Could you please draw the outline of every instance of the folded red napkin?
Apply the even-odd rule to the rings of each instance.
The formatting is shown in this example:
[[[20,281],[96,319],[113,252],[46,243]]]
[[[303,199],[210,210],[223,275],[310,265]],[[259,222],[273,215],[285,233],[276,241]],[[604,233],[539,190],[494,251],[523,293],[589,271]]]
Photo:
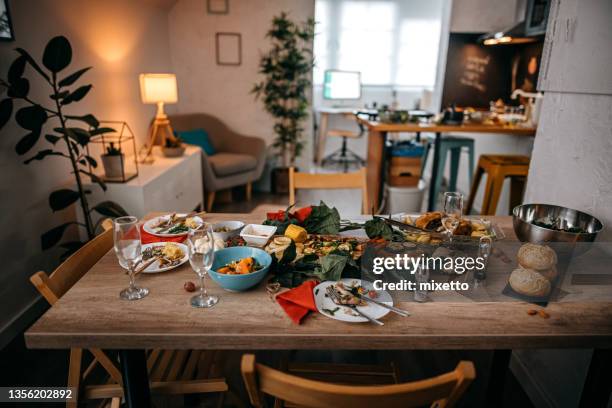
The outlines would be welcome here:
[[[296,324],[300,324],[303,318],[307,315],[309,311],[317,311],[314,298],[313,289],[320,282],[314,281],[306,281],[299,286],[284,292],[276,296],[276,300],[286,313]]]
[[[173,237],[161,237],[153,235],[145,231],[141,225],[141,243],[146,244],[158,242],[176,242],[181,243],[186,240],[187,236],[186,234],[181,236]]]

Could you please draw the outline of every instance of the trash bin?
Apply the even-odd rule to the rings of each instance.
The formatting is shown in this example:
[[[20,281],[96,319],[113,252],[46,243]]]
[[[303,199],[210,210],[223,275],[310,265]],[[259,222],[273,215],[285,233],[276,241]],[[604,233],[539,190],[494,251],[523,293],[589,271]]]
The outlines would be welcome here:
[[[427,185],[425,181],[421,179],[416,187],[399,187],[387,186],[388,194],[388,213],[391,214],[402,212],[409,213],[420,213],[423,202],[424,195]]]

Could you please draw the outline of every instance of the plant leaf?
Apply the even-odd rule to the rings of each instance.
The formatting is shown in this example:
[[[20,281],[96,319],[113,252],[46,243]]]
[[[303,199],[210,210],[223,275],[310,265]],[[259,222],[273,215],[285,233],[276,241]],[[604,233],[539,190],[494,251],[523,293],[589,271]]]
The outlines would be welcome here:
[[[39,105],[33,105],[31,106],[23,107],[16,112],[15,118],[17,122],[22,128],[33,131],[38,131],[40,134],[40,129],[47,119],[47,115],[44,109]]]
[[[7,94],[9,97],[22,98],[26,97],[29,92],[29,83],[28,79],[24,78],[19,78],[19,79],[10,84]]]
[[[92,87],[92,85],[85,85],[78,88],[65,97],[62,101],[62,105],[66,105],[70,103],[79,101],[85,97]]]
[[[54,145],[61,139],[61,137],[54,135],[50,134],[46,134],[45,137],[45,139]]]
[[[64,98],[69,95],[70,92],[66,90],[61,92],[60,91],[57,95],[55,94],[51,94],[49,95],[50,99],[55,100],[60,100]]]
[[[89,125],[94,128],[96,128],[99,126],[99,122],[94,115],[90,114],[86,114],[88,115],[76,116],[67,115],[66,118],[70,119],[75,120],[81,121],[88,124]]]
[[[105,183],[100,177],[93,173],[82,169],[79,172],[86,175],[90,177],[92,181],[96,183],[101,187],[103,191],[107,191],[107,187]]]
[[[90,137],[90,133],[85,129],[77,128],[71,127],[73,128],[65,128],[67,129],[59,128],[55,128],[54,130],[60,133],[65,134],[70,138],[78,143],[82,146],[85,146],[89,141]]]
[[[38,140],[40,136],[40,130],[36,131],[32,131],[20,139],[15,148],[15,150],[18,155],[22,155],[28,152],[35,145]]]
[[[13,102],[11,98],[7,98],[0,101],[0,129],[2,129],[10,119],[12,114],[13,108]]]
[[[72,85],[75,82],[86,72],[93,67],[87,67],[77,71],[61,80],[60,80],[58,84],[60,88]]]
[[[51,39],[46,46],[43,55],[43,65],[52,72],[56,73],[64,69],[70,64],[72,57],[72,49],[69,41],[63,36],[58,36]]]
[[[26,165],[35,160],[41,160],[48,156],[54,155],[57,156],[63,156],[63,153],[51,150],[52,149],[46,149],[39,151],[36,155],[24,161],[24,165],[25,163]]]
[[[89,164],[91,166],[94,168],[97,168],[98,165],[96,160],[92,157],[88,155],[85,155],[85,159]]]
[[[43,71],[39,65],[38,65],[27,51],[22,48],[16,48],[16,51],[20,54],[26,58],[26,60],[30,66],[36,70],[39,74],[48,81],[49,83],[50,79],[47,73]]]
[[[104,201],[99,203],[91,209],[104,216],[116,218],[116,217],[125,216],[129,215],[126,210],[122,208],[119,204],[111,201]]]
[[[98,127],[100,128],[93,129],[90,131],[90,135],[93,136],[105,133],[112,133],[116,132],[116,130],[112,128],[108,127]]]
[[[382,218],[377,218],[372,219],[365,222],[364,228],[367,235],[370,239],[381,238],[387,240],[391,240],[393,235],[393,231],[392,227],[387,224]]]
[[[26,59],[23,55],[21,55],[14,60],[9,69],[7,78],[10,83],[12,83],[20,79],[23,75],[25,69]]]
[[[329,208],[322,200],[319,206],[312,206],[312,211],[309,217],[305,220],[304,225],[305,229],[311,234],[331,234],[333,235],[338,234],[340,227],[340,216],[336,208]]]
[[[53,211],[58,211],[63,209],[67,207],[77,201],[80,197],[79,193],[76,191],[68,189],[61,189],[55,191],[50,194],[49,199],[49,204]]]
[[[68,226],[75,222],[68,222],[53,228],[46,232],[41,235],[41,246],[43,250],[47,250],[57,244],[61,239],[65,231]]]

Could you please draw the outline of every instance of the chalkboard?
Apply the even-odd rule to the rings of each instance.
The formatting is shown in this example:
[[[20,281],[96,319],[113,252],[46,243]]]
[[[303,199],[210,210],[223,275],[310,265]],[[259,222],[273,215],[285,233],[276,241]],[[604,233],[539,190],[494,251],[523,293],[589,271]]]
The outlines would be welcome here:
[[[489,108],[489,102],[501,98],[505,100],[509,98],[511,91],[511,67],[510,60],[513,53],[510,46],[485,46],[477,43],[477,39],[481,34],[459,34],[450,34],[442,101],[442,108],[446,107],[454,103],[460,107]]]

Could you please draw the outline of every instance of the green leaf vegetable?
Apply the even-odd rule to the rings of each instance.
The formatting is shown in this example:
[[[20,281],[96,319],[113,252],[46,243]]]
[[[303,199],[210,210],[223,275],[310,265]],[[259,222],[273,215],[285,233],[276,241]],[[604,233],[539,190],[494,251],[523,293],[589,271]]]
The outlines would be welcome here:
[[[322,200],[319,206],[312,206],[312,211],[309,217],[304,221],[304,228],[311,234],[329,234],[334,235],[339,233],[340,229],[340,216],[336,208],[329,208]]]

